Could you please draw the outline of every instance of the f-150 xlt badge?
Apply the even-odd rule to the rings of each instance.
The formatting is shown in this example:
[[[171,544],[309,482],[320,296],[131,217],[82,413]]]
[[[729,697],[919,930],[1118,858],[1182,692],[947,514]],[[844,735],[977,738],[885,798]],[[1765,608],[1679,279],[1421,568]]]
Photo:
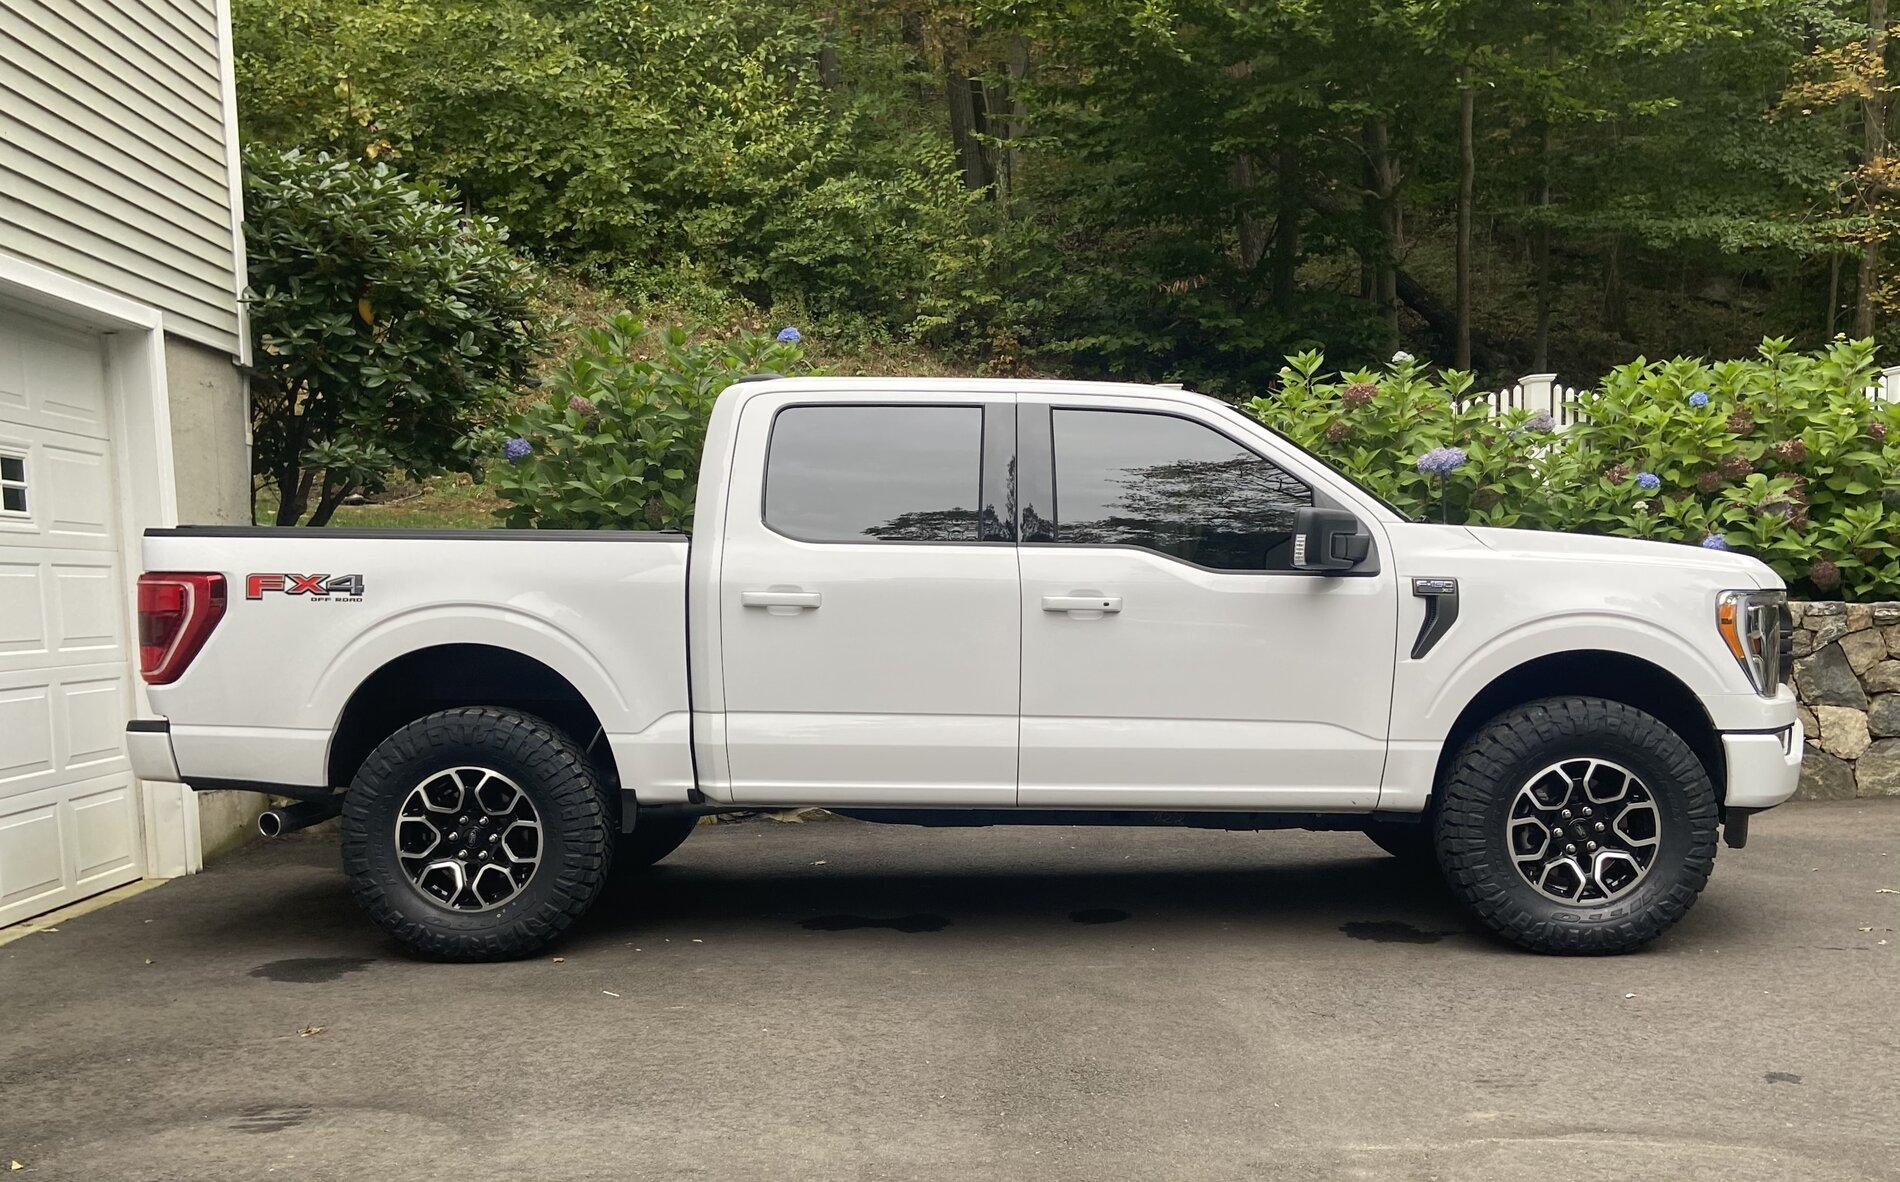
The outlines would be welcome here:
[[[255,573],[247,575],[245,584],[247,600],[262,600],[268,592],[326,600],[360,600],[364,593],[364,579],[360,574],[330,576],[326,574]]]

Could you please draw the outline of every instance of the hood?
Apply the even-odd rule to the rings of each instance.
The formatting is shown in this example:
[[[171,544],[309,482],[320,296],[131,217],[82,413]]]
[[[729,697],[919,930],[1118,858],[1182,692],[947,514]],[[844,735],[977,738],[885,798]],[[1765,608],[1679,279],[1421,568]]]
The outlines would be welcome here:
[[[1757,559],[1739,553],[1711,550],[1691,545],[1569,533],[1475,526],[1466,528],[1475,539],[1494,552],[1546,559],[1567,559],[1596,564],[1625,564],[1666,567],[1681,571],[1699,571],[1722,577],[1734,585],[1767,589],[1784,588],[1784,582],[1771,568]]]

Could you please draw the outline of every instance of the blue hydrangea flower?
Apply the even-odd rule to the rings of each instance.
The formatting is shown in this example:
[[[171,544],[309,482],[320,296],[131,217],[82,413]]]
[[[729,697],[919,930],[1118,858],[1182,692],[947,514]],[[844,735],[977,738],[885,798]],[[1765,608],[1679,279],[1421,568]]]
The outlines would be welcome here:
[[[1638,473],[1635,479],[1638,486],[1646,491],[1654,491],[1660,487],[1662,483],[1660,477],[1653,473],[1645,471]]]
[[[802,342],[802,334],[796,327],[788,326],[780,330],[775,339],[780,343],[795,344]]]
[[[1691,405],[1699,408],[1707,406],[1710,400],[1709,395],[1703,391],[1696,391],[1689,396],[1688,401]]]
[[[1432,450],[1418,460],[1417,467],[1421,473],[1443,477],[1463,466],[1467,460],[1467,454],[1463,449],[1455,447],[1440,447]]]
[[[1719,551],[1731,551],[1731,546],[1721,534],[1711,534],[1704,537],[1700,543],[1701,548]]]
[[[1544,411],[1537,414],[1525,422],[1525,429],[1533,433],[1546,434],[1552,433],[1556,430],[1557,424],[1555,418],[1550,412]]]
[[[533,452],[532,446],[525,438],[516,437],[508,440],[504,445],[502,450],[504,458],[511,464],[518,464]]]

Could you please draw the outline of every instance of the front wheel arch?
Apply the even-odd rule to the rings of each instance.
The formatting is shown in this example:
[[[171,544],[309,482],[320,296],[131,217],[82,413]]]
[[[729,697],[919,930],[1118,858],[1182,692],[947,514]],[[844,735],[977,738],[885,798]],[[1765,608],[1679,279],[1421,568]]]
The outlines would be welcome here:
[[[1543,699],[1557,697],[1589,697],[1622,703],[1649,714],[1678,735],[1699,760],[1716,792],[1718,805],[1726,798],[1727,772],[1722,739],[1700,698],[1675,673],[1642,658],[1605,650],[1574,650],[1531,659],[1496,677],[1465,705],[1447,734],[1438,756],[1427,815],[1437,810],[1448,773],[1462,748],[1478,731],[1509,710]]]

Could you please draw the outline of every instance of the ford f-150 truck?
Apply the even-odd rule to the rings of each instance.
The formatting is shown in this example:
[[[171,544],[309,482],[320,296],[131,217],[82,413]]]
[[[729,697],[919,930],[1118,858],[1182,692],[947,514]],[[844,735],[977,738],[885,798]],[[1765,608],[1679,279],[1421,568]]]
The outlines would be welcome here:
[[[149,532],[139,593],[142,670],[155,716],[130,723],[127,746],[140,777],[294,798],[261,821],[268,834],[339,815],[343,864],[357,900],[410,949],[451,960],[522,956],[551,942],[594,902],[610,871],[663,858],[713,810],[820,806],[867,820],[931,824],[1088,823],[1361,829],[1392,854],[1437,863],[1454,894],[1491,930],[1537,952],[1611,953],[1648,942],[1685,914],[1711,873],[1719,833],[1741,846],[1750,815],[1793,794],[1804,740],[1786,673],[1785,586],[1758,560],[1689,546],[1412,522],[1287,441],[1221,402],[1172,388],[1099,383],[811,378],[744,380],[721,394],[708,427],[693,534],[558,530],[471,532],[185,528]]]

